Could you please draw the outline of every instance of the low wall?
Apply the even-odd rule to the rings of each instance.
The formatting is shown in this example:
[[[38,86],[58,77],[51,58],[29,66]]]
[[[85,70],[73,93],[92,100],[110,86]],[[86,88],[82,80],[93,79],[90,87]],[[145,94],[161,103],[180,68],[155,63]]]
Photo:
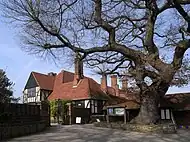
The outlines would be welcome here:
[[[112,123],[100,122],[96,122],[95,121],[94,126],[98,127],[111,128],[116,129],[120,129],[128,131],[133,131],[147,133],[163,133],[161,132],[166,133],[175,133],[177,132],[175,126],[171,125],[167,124],[169,125],[146,125],[134,124],[130,124],[116,123]]]
[[[8,124],[0,124],[0,140],[16,137],[30,134],[42,131],[43,130],[47,127],[47,122],[45,121],[40,121],[38,122],[28,123],[20,124],[16,124],[12,125]]]

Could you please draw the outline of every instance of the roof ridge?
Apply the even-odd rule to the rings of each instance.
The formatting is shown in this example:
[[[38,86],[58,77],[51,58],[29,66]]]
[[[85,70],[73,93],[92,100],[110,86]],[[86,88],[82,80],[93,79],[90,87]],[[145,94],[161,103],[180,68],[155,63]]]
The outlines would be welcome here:
[[[61,72],[66,72],[74,74],[75,73],[65,70],[61,70]]]
[[[41,73],[33,71],[31,72],[34,73],[42,75],[47,76],[49,75]]]

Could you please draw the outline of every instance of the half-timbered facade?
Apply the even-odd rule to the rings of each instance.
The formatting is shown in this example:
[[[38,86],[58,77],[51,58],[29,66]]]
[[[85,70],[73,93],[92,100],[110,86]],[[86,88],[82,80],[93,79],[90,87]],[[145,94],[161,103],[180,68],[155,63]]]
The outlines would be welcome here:
[[[26,103],[40,103],[42,101],[47,100],[47,98],[53,90],[54,81],[55,77],[55,75],[54,73],[50,73],[47,75],[35,72],[31,72],[31,73],[27,82],[23,91],[23,102]]]
[[[27,82],[23,92],[24,94],[24,103],[38,103],[44,100],[48,99],[49,101],[56,100],[67,100],[71,101],[71,111],[70,115],[72,115],[72,123],[76,123],[75,119],[82,118],[81,123],[88,123],[92,115],[103,115],[103,109],[107,103],[107,102],[111,101],[115,103],[119,103],[115,99],[119,98],[119,88],[117,84],[117,76],[111,76],[111,87],[107,87],[107,76],[103,75],[101,80],[101,84],[98,84],[96,81],[89,77],[85,77],[83,74],[83,63],[76,58],[75,61],[75,72],[73,73],[63,70],[57,74],[52,73],[47,75],[34,72],[32,72]],[[114,96],[114,98],[110,96]]]

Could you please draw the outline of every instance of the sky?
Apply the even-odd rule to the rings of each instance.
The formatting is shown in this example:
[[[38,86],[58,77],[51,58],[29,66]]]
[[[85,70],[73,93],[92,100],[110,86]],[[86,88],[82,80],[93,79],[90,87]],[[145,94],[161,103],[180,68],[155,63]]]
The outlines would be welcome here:
[[[41,73],[48,74],[46,73],[53,72],[58,73],[62,70],[65,70],[73,72],[74,70],[73,65],[56,65],[56,64],[52,62],[48,62],[48,61],[27,53],[21,49],[20,44],[20,40],[18,36],[18,31],[14,28],[13,28],[11,24],[8,24],[0,20],[0,69],[1,69],[5,70],[8,78],[15,84],[13,88],[14,88],[14,94],[12,94],[16,97],[18,97],[22,96],[22,92],[24,87],[31,72],[34,71]],[[84,74],[93,78],[100,82],[100,80],[95,73],[89,70],[85,69],[84,70]],[[2,18],[1,16],[0,19]]]
[[[64,69],[64,70],[73,71],[73,67],[72,65],[68,66],[63,64],[58,66],[54,63],[53,62],[49,62],[46,60],[38,58],[33,55],[29,55],[29,53],[27,53],[21,50],[20,45],[20,41],[18,37],[18,33],[15,28],[10,27],[13,26],[5,23],[1,21],[0,22],[0,68],[6,71],[8,77],[13,83],[14,81],[14,97],[18,97],[22,96],[22,92],[24,87],[31,72],[34,71],[47,74],[49,72],[57,72],[57,73]],[[173,87],[169,89],[167,93],[175,93],[186,92],[190,92],[190,85],[189,85],[182,88]],[[84,69],[84,72],[85,76],[89,76],[93,78],[98,82],[100,82],[100,77],[88,69]],[[110,83],[110,79],[108,83],[109,85]],[[0,19],[2,18],[1,16]]]

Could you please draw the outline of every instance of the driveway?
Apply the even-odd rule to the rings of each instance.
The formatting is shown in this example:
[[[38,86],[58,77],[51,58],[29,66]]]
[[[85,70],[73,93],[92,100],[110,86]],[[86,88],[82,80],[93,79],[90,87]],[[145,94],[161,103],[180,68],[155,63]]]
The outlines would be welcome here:
[[[95,126],[88,124],[90,125],[69,125],[65,126],[61,125],[55,125],[48,129],[43,132],[37,134],[26,136],[21,137],[8,140],[8,141],[13,142],[49,142],[100,142],[190,142],[190,130],[181,130],[176,134],[147,134],[135,132],[129,132],[120,130],[105,128],[93,127]]]

